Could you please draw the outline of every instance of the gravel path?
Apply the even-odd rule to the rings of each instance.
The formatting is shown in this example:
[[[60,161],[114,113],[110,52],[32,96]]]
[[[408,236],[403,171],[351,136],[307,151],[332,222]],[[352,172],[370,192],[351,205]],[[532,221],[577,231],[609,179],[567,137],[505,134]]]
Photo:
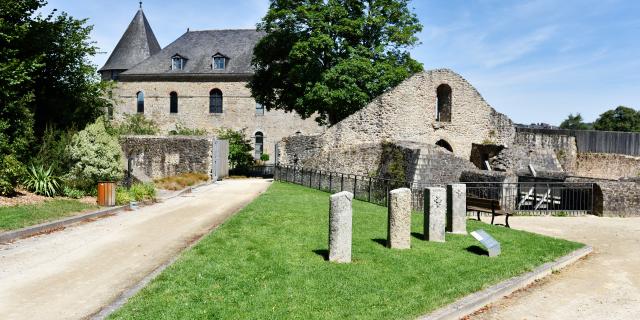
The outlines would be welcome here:
[[[470,318],[473,319],[640,319],[640,218],[601,218],[590,216],[588,217],[515,217],[510,219],[510,225],[515,228],[556,237],[577,241],[591,245],[595,250],[589,257],[539,282],[526,290],[517,293],[491,306],[486,311]]]
[[[248,179],[244,180],[229,180],[199,188],[192,193],[132,212],[125,212],[93,222],[76,225],[55,233],[24,239],[10,244],[0,245],[0,319],[75,319],[84,318],[97,312],[158,267],[169,260],[194,241],[211,230],[267,189],[270,183],[266,180]]]

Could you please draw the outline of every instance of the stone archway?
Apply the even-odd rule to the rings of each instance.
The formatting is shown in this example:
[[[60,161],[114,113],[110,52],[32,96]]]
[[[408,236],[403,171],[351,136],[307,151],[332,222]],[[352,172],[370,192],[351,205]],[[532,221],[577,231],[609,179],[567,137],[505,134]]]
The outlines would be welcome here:
[[[453,153],[453,149],[452,147],[446,140],[442,139],[436,142],[436,145],[445,149]]]

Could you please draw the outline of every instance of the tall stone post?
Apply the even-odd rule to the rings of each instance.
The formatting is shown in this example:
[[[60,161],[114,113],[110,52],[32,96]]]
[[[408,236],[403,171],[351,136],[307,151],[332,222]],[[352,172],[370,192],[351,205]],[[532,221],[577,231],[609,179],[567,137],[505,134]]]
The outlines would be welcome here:
[[[447,187],[447,214],[446,231],[456,234],[467,234],[466,227],[466,184],[449,184]]]
[[[446,190],[442,188],[433,187],[424,189],[424,236],[426,241],[441,242],[445,242],[446,201]]]
[[[411,225],[411,190],[407,188],[401,188],[390,191],[389,195],[388,216],[388,247],[395,249],[410,249]]]
[[[329,231],[329,261],[341,263],[351,263],[352,234],[352,204],[353,194],[347,191],[343,191],[330,196]]]

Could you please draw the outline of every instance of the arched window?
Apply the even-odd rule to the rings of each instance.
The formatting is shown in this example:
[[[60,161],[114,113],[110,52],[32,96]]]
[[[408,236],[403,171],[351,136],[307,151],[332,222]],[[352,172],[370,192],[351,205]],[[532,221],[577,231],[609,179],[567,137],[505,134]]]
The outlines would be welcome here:
[[[452,106],[452,91],[450,86],[446,84],[441,84],[437,89],[437,102],[436,117],[436,121],[445,122],[451,122]]]
[[[210,99],[209,112],[212,113],[223,113],[223,97],[222,92],[218,89],[212,89],[210,92]]]
[[[263,133],[258,131],[258,132],[255,133],[255,149],[254,147],[255,153],[255,159],[260,159],[260,158],[263,153],[263,147],[264,137]]]
[[[143,91],[139,91],[136,95],[137,99],[137,113],[144,113],[144,93]]]
[[[445,140],[442,139],[438,141],[437,140],[436,145],[445,149],[449,151],[449,152],[453,152],[453,150],[450,144]]]
[[[170,95],[170,113],[178,113],[178,94],[175,92],[171,92]]]

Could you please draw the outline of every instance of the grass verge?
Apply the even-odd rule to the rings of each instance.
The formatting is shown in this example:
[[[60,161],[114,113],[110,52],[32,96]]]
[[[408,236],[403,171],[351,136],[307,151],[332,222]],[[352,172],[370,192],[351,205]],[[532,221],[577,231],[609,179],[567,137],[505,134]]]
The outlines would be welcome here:
[[[0,232],[17,229],[50,221],[65,217],[79,214],[90,209],[95,209],[99,208],[98,206],[84,203],[76,200],[64,199],[54,199],[39,204],[14,206],[8,207],[0,207]]]
[[[336,319],[348,318],[369,319],[410,319],[452,302],[464,296],[525,272],[583,246],[576,243],[490,225],[470,220],[468,230],[483,228],[502,243],[502,255],[494,259],[478,253],[477,242],[470,236],[446,234],[447,243],[429,243],[417,238],[422,232],[423,215],[413,214],[412,249],[399,251],[384,247],[387,226],[386,208],[354,200],[353,264],[336,264],[325,261],[328,226],[328,194],[295,185],[276,182],[260,197],[182,256],[110,318],[117,319]]]

